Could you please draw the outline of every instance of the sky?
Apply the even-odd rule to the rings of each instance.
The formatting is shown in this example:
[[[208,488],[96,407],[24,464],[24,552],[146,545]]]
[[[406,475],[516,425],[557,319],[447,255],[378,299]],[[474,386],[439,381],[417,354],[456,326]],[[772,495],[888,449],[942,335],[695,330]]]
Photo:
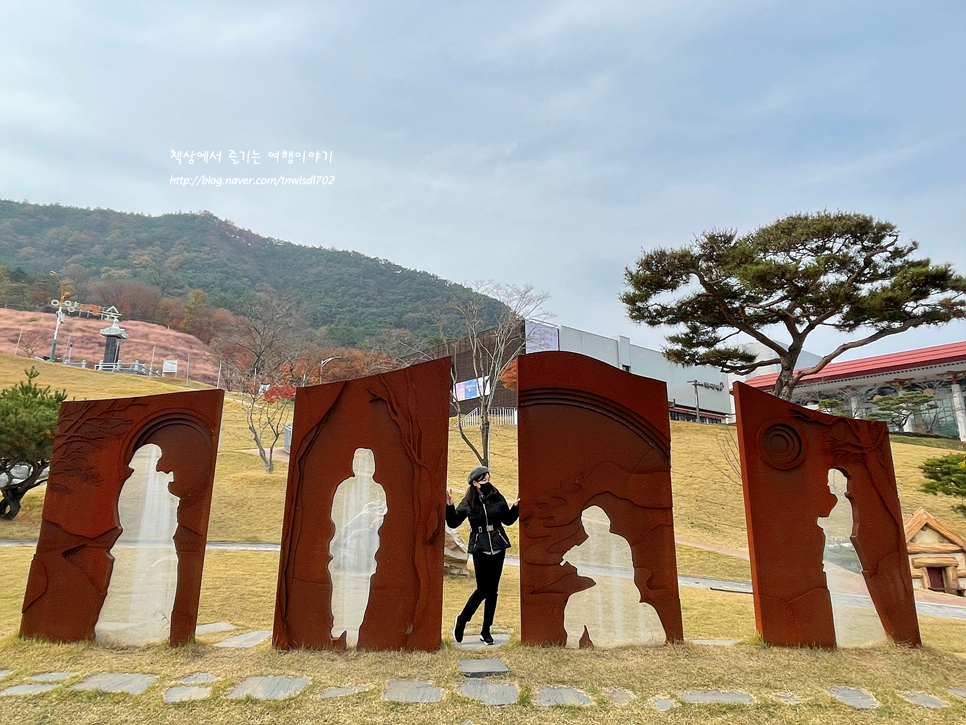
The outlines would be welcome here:
[[[9,2],[0,2],[0,198],[155,214],[207,210],[254,232],[304,245],[349,249],[456,281],[490,279],[545,291],[554,322],[660,349],[669,329],[643,327],[628,320],[620,300],[624,270],[646,249],[683,246],[709,228],[749,231],[792,213],[843,209],[894,222],[905,241],[918,240],[921,254],[966,272],[966,112],[966,4],[959,2],[688,1],[496,2]],[[966,321],[890,337],[843,359],[966,340]],[[809,337],[808,350],[826,352],[847,339],[831,331]],[[228,179],[275,179],[312,178],[312,185],[229,185]],[[212,158],[173,159],[173,152],[222,153]],[[300,154],[290,165],[281,152]]]

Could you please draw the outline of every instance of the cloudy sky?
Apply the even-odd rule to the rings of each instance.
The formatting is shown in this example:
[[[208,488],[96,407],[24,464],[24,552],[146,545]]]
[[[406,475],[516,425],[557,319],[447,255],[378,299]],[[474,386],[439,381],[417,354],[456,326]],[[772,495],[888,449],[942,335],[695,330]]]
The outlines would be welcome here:
[[[44,3],[0,1],[0,198],[157,214],[205,209],[263,235],[302,244],[351,249],[457,281],[490,278],[545,290],[556,322],[660,348],[664,333],[629,323],[618,297],[624,269],[646,248],[682,245],[713,226],[748,231],[789,213],[824,209],[858,211],[891,221],[928,256],[966,270],[966,123],[966,4],[959,2],[821,2],[689,1],[567,2]],[[326,175],[335,182],[317,186],[177,186],[171,176],[227,178]],[[966,323],[891,337],[857,356],[966,339]],[[171,151],[222,152],[221,160],[178,164]],[[331,160],[277,161],[268,154],[332,152]],[[260,162],[231,163],[231,152],[259,152]],[[829,335],[807,345],[819,353],[840,339]]]

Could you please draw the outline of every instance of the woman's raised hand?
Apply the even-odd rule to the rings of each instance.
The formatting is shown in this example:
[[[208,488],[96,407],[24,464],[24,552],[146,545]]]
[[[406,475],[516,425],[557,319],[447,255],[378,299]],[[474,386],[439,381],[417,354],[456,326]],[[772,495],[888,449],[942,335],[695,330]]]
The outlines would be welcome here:
[[[518,497],[511,503],[511,507],[520,505],[519,504],[520,498]]]
[[[453,498],[449,489],[447,489],[446,492],[446,504],[449,505],[453,505],[454,503]]]

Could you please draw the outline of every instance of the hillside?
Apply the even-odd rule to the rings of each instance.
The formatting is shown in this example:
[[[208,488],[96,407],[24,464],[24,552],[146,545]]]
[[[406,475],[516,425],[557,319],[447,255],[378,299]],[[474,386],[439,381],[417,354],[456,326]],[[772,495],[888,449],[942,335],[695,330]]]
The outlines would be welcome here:
[[[210,350],[195,337],[146,322],[121,320],[120,325],[130,336],[121,343],[120,362],[125,363],[139,362],[149,364],[153,355],[155,369],[159,370],[164,359],[178,359],[178,377],[184,379],[187,372],[192,380],[214,385],[217,380],[218,362]],[[11,356],[16,350],[22,361],[16,371],[28,366],[30,357],[49,355],[56,319],[56,314],[2,309],[0,313],[0,352]],[[110,324],[103,320],[67,316],[58,333],[58,357],[66,357],[70,348],[71,360],[75,362],[87,361],[90,368],[103,358],[105,338],[98,333]]]
[[[355,252],[297,245],[244,230],[208,212],[169,214],[154,217],[102,209],[83,209],[54,205],[45,206],[0,200],[0,264],[36,275],[80,268],[94,281],[104,279],[133,279],[156,285],[167,294],[182,295],[192,289],[201,289],[218,305],[228,307],[262,283],[298,299],[304,304],[307,321],[313,328],[326,327],[331,337],[341,344],[351,345],[387,329],[405,329],[426,337],[435,331],[430,321],[419,311],[445,301],[459,286],[425,272],[411,270]],[[500,304],[492,299],[487,304],[488,313],[495,321]]]

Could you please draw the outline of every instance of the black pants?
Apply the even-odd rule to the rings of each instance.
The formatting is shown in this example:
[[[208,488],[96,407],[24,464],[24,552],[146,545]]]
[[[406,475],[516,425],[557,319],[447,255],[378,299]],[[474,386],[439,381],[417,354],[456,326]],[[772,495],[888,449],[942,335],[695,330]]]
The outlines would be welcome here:
[[[498,589],[505,557],[505,551],[501,551],[495,554],[474,553],[473,557],[476,581],[476,589],[469,598],[460,615],[460,619],[465,623],[470,621],[481,603],[485,601],[482,629],[482,633],[488,633],[493,622],[498,596]]]

